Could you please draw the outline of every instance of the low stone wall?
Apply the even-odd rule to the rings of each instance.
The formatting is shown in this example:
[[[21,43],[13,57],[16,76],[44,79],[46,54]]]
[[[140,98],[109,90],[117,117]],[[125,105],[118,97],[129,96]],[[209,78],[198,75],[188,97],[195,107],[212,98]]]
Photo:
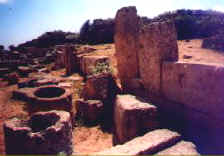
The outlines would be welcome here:
[[[173,101],[181,103],[188,107],[193,109],[199,112],[204,113],[224,121],[224,117],[222,114],[224,110],[224,98],[223,94],[224,82],[224,66],[216,66],[201,64],[193,64],[181,62],[174,63],[166,62],[163,64],[162,83],[162,91],[164,96]]]
[[[224,98],[223,94],[224,82],[224,66],[219,66],[204,64],[197,64],[182,62],[178,62],[174,63],[170,62],[164,62],[163,66],[162,81],[162,93],[165,100],[159,104],[161,108],[170,114],[176,113],[174,118],[178,118],[182,124],[178,125],[185,128],[181,128],[183,132],[187,136],[193,140],[206,153],[217,154],[223,153],[222,145],[224,138],[222,134],[222,130],[224,127],[224,123],[223,125],[224,118],[222,114],[224,110]],[[203,134],[201,131],[203,128]]]

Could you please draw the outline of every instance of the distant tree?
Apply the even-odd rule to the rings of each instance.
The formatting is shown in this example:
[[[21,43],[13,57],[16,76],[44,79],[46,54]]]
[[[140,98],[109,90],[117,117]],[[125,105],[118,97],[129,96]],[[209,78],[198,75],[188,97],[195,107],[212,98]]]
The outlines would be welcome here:
[[[88,34],[90,26],[90,20],[87,20],[82,26],[80,30],[80,37],[81,41],[85,42],[85,40],[86,42],[88,38]]]
[[[15,46],[14,45],[10,45],[9,47],[10,51],[11,51],[15,50]]]
[[[0,45],[0,51],[3,51],[4,50],[4,46],[2,45]]]

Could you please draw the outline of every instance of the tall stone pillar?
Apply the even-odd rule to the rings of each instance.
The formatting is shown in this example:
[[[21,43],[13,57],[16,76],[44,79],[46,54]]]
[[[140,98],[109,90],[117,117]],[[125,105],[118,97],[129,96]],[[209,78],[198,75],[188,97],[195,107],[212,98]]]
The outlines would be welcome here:
[[[118,11],[115,20],[115,40],[116,56],[118,64],[118,75],[121,81],[122,86],[124,90],[128,89],[132,89],[130,88],[132,80],[139,77],[139,69],[137,53],[138,53],[138,41],[139,23],[139,19],[140,19],[137,15],[137,11],[135,7],[125,7],[119,10]]]

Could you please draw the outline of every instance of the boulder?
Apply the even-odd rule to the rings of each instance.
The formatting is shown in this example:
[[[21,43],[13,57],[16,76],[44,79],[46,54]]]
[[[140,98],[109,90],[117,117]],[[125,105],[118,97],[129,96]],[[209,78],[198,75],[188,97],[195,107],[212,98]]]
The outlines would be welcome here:
[[[31,116],[30,120],[22,120],[15,118],[9,120],[5,122],[3,126],[4,130],[6,154],[17,155],[23,155],[27,154],[32,155],[56,155],[61,152],[65,152],[65,154],[70,155],[73,153],[72,129],[71,118],[69,112],[59,111],[51,111],[49,112],[39,112]]]
[[[115,125],[114,144],[122,144],[130,140],[151,130],[157,129],[159,125],[157,107],[148,103],[146,103],[140,100],[136,97],[131,95],[117,95],[114,108],[114,121]]]
[[[77,100],[76,105],[77,116],[83,119],[84,119],[85,122],[89,123],[93,123],[99,121],[101,118],[102,120],[103,107],[103,103],[99,100],[87,100],[85,101],[81,99],[79,100]]]

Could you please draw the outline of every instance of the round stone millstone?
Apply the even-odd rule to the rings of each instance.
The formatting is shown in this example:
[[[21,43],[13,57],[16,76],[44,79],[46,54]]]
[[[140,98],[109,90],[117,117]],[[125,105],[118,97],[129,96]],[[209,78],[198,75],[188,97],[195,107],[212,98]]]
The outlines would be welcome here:
[[[36,113],[28,120],[22,120],[14,118],[7,121],[3,124],[5,139],[5,144],[6,154],[22,155],[27,154],[42,154],[53,155],[58,154],[61,152],[65,153],[70,156],[73,152],[72,131],[71,117],[69,113],[64,111],[51,111],[49,112],[40,112]]]

